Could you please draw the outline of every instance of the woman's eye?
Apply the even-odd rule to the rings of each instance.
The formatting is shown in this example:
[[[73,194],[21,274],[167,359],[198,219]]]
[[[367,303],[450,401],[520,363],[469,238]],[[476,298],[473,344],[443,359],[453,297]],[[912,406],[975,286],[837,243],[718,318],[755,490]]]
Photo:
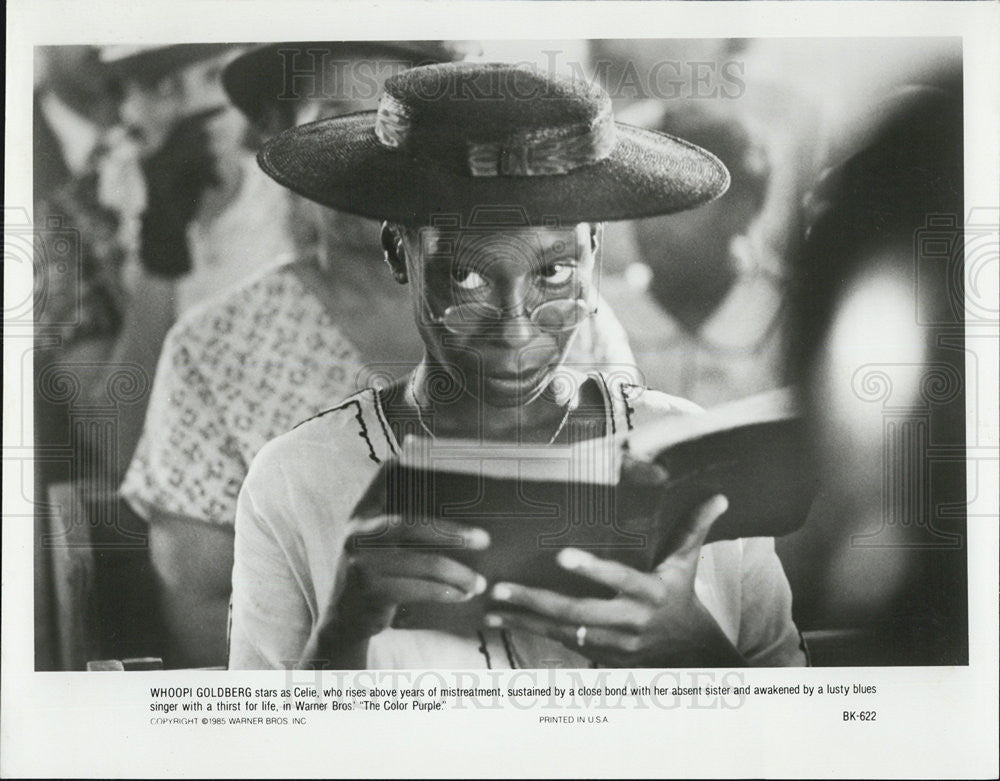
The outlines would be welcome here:
[[[466,269],[457,269],[452,272],[453,281],[461,288],[465,290],[477,290],[483,287],[487,284],[485,279],[476,272]]]
[[[573,277],[575,272],[575,266],[570,264],[558,263],[551,263],[542,270],[541,275],[544,281],[547,286],[558,286],[563,285],[570,281]]]

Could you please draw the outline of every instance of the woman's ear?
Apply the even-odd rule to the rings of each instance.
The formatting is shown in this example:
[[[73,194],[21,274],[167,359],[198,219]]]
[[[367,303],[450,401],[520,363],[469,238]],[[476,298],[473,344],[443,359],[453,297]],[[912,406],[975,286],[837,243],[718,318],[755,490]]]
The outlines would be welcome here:
[[[399,284],[406,284],[408,280],[406,268],[405,251],[400,229],[387,222],[382,222],[380,238],[384,254],[384,260],[391,270],[394,277]]]

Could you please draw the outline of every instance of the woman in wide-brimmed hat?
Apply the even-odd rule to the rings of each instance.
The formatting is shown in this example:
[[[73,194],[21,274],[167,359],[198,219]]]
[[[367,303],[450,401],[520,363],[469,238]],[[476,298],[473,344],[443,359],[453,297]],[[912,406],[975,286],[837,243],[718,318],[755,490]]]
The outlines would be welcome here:
[[[719,496],[696,510],[687,539],[654,573],[645,573],[571,549],[559,555],[562,566],[616,588],[620,596],[610,600],[580,600],[512,583],[491,583],[449,557],[413,547],[425,531],[387,518],[351,519],[352,511],[382,461],[396,454],[405,434],[561,445],[631,427],[644,418],[690,412],[693,405],[595,372],[575,374],[563,365],[574,335],[594,311],[601,222],[689,209],[720,195],[728,185],[728,172],[712,154],[679,139],[614,123],[607,94],[591,85],[505,65],[453,64],[414,69],[388,80],[378,109],[294,128],[271,140],[258,156],[264,170],[292,190],[327,206],[383,220],[385,260],[397,282],[409,285],[414,324],[424,343],[424,361],[404,380],[360,392],[268,444],[255,458],[242,490],[237,511],[230,661],[231,668],[271,668],[293,664],[344,667],[494,667],[800,664],[804,660],[790,610],[790,592],[770,539],[702,544],[711,524],[726,508]],[[462,602],[490,587],[494,599],[513,608],[493,611],[476,632],[456,633],[391,627],[397,606],[415,601]],[[348,557],[344,545],[356,534],[377,530],[385,544]],[[489,546],[484,531],[457,526],[452,529],[471,548]]]
[[[170,666],[224,665],[237,493],[255,454],[268,440],[369,384],[371,372],[396,378],[408,372],[420,361],[423,345],[408,313],[408,292],[379,267],[378,221],[322,207],[278,186],[257,168],[271,194],[268,214],[247,211],[246,235],[251,238],[262,219],[294,236],[295,252],[270,271],[255,275],[181,316],[168,334],[156,374],[141,438],[121,488],[121,495],[149,525],[152,563],[161,586],[157,592],[171,643],[164,653]],[[476,46],[470,42],[381,40],[270,43],[247,50],[227,65],[222,79],[230,99],[264,135],[318,119],[377,108],[384,80],[416,65],[459,59]],[[602,306],[576,337],[571,358],[602,366],[635,364],[624,332],[609,308]]]

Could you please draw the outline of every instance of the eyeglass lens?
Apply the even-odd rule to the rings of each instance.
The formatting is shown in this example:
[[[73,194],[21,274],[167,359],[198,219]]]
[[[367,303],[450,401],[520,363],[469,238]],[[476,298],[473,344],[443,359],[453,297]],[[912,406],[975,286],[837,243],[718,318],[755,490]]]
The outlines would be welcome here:
[[[560,299],[546,302],[536,307],[528,313],[529,319],[542,330],[549,332],[559,332],[569,330],[577,326],[588,314],[586,303],[579,299]],[[499,322],[506,317],[501,309],[481,302],[469,302],[451,306],[444,312],[441,322],[449,331],[459,332]]]

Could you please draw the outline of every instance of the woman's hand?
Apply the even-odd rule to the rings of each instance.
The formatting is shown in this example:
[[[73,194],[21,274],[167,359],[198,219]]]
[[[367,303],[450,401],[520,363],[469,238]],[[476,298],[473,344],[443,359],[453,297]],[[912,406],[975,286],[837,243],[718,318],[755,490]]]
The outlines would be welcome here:
[[[347,542],[348,561],[340,607],[342,618],[353,622],[370,637],[389,626],[399,605],[414,602],[432,602],[451,603],[468,601],[486,590],[486,578],[448,556],[437,552],[447,547],[481,550],[489,546],[489,536],[485,531],[441,519],[426,523],[407,521],[399,516],[379,516],[361,521]]]
[[[614,589],[618,595],[612,599],[573,598],[550,591],[508,583],[499,583],[491,590],[494,600],[527,610],[523,612],[495,609],[485,617],[488,625],[524,631],[549,637],[601,664],[618,667],[676,667],[745,666],[745,661],[694,593],[694,581],[701,548],[714,521],[725,512],[729,504],[724,496],[715,496],[695,510],[689,530],[679,547],[650,575],[613,561],[599,559],[579,549],[564,549],[558,556],[559,565]]]
[[[489,535],[483,530],[439,519],[427,523],[406,521],[398,516],[379,515],[368,519],[353,521],[353,528],[345,546],[345,554],[330,611],[317,627],[303,655],[303,662],[336,661],[342,666],[363,666],[363,657],[369,639],[390,626],[399,605],[416,602],[461,603],[483,593],[487,585],[486,578],[437,550],[461,548],[481,550],[489,546]]]

